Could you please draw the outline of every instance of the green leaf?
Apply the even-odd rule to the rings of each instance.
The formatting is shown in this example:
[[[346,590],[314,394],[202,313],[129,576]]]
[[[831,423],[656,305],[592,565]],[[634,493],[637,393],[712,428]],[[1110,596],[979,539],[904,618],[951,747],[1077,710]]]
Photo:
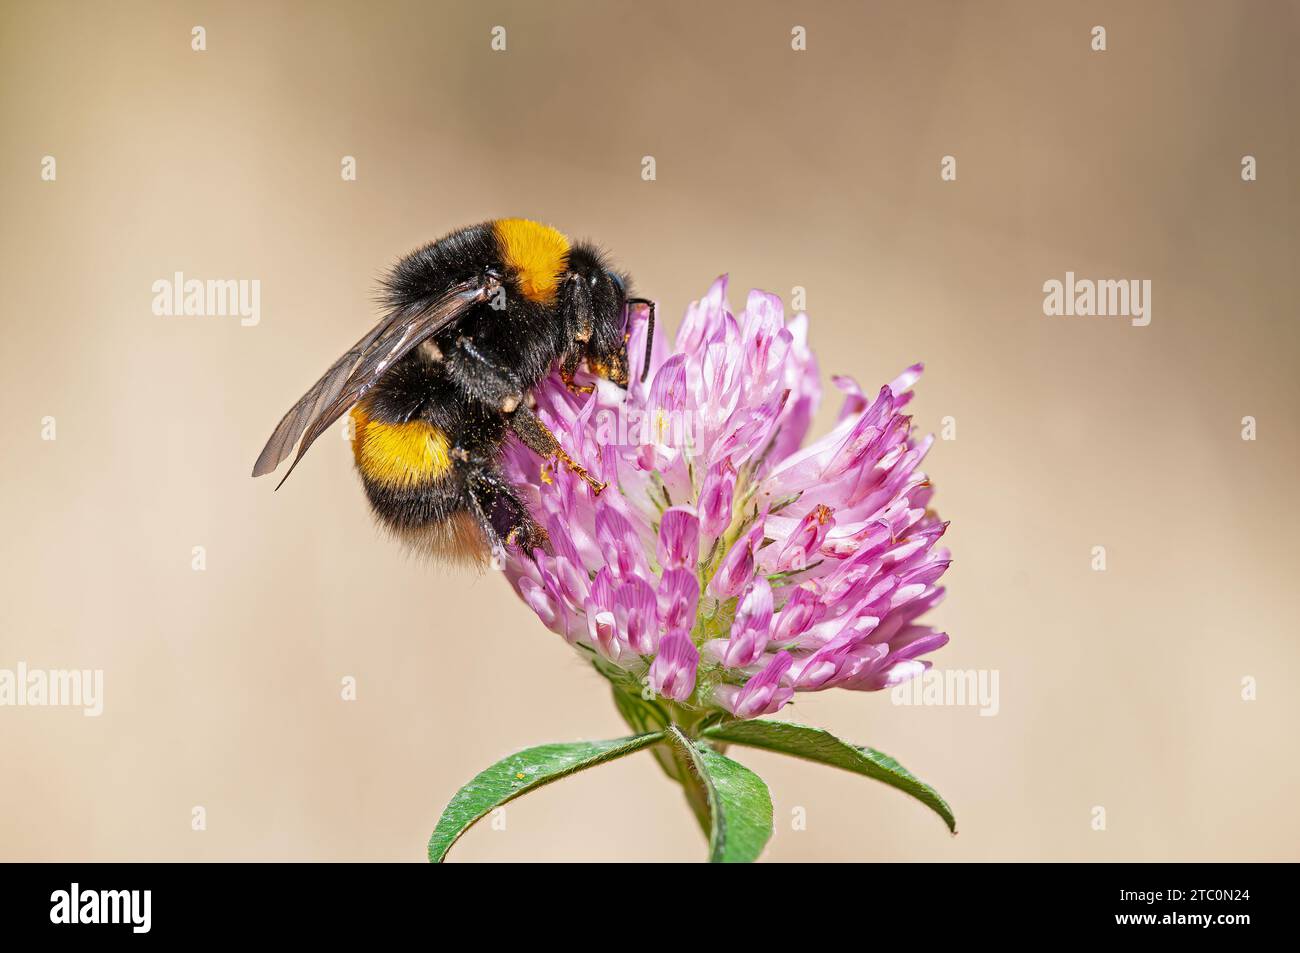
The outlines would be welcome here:
[[[747,768],[702,744],[688,739],[676,725],[667,729],[668,739],[690,767],[693,780],[703,788],[711,821],[710,844],[710,861],[728,863],[753,862],[760,855],[773,831],[773,810],[769,793],[762,779]]]
[[[536,788],[577,772],[635,752],[664,740],[662,731],[632,737],[596,742],[553,743],[526,749],[503,759],[482,772],[457,792],[442,813],[428,846],[428,857],[431,862],[441,862],[451,847],[468,828],[495,808]]]
[[[873,749],[852,745],[821,729],[792,723],[766,720],[733,721],[706,729],[702,734],[708,738],[783,753],[837,767],[876,779],[909,794],[928,806],[943,819],[952,833],[956,833],[955,818],[949,806],[933,788],[916,778],[893,758]]]

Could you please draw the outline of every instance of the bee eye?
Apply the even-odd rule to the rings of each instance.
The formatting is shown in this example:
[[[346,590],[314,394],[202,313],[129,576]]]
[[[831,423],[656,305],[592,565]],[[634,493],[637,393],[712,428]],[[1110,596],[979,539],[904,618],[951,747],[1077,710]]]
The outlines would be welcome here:
[[[611,271],[607,271],[606,274],[621,295],[625,292],[623,280],[616,272]]]

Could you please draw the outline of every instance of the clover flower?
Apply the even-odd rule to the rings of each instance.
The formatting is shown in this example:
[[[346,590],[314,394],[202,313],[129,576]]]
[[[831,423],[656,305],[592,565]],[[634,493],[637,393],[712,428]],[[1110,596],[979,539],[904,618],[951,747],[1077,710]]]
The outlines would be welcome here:
[[[598,380],[592,395],[574,394],[554,377],[535,390],[539,414],[574,458],[609,486],[598,495],[572,473],[544,464],[519,445],[508,454],[507,473],[515,484],[531,491],[533,509],[551,537],[552,554],[509,552],[505,569],[517,592],[547,626],[590,657],[609,679],[694,711],[718,709],[743,719],[774,712],[800,692],[835,688],[878,690],[911,679],[931,665],[920,657],[945,644],[947,635],[917,621],[944,593],[937,585],[951,558],[938,543],[946,527],[928,508],[933,489],[919,467],[932,439],[915,440],[905,409],[922,366],[910,367],[871,399],[847,376],[834,379],[845,398],[836,427],[818,441],[802,446],[821,395],[817,365],[807,343],[807,316],[785,321],[780,298],[754,290],[739,315],[727,308],[725,276],[688,309],[671,354],[656,339],[645,384],[636,366],[628,391]],[[645,322],[635,322],[628,348],[633,358],[644,353]]]
[[[517,444],[508,449],[504,468],[550,536],[550,552],[506,550],[500,567],[541,621],[587,657],[612,684],[616,706],[635,734],[622,739],[541,744],[510,755],[481,772],[452,797],[432,833],[427,856],[440,862],[464,831],[500,806],[544,784],[645,749],[682,790],[707,838],[712,862],[757,860],[772,833],[773,803],[763,779],[724,753],[729,746],[752,747],[799,757],[878,780],[926,804],[955,833],[955,817],[942,797],[887,754],[841,740],[819,728],[760,718],[788,704],[797,692],[834,688],[877,690],[911,679],[931,665],[922,657],[948,639],[918,619],[943,596],[937,585],[950,560],[938,543],[946,527],[928,508],[933,489],[918,468],[931,439],[914,440],[905,408],[922,367],[914,365],[870,398],[848,377],[834,379],[845,398],[838,422],[825,437],[803,446],[821,395],[817,365],[808,347],[806,315],[785,322],[779,298],[752,291],[742,314],[726,305],[726,279],[721,277],[686,313],[671,354],[660,339],[653,340],[645,383],[640,381],[647,322],[635,322],[630,335],[632,383],[627,391],[593,378],[590,394],[574,393],[555,376],[534,390],[538,413],[573,458],[607,486],[598,494],[568,469],[557,469]]]

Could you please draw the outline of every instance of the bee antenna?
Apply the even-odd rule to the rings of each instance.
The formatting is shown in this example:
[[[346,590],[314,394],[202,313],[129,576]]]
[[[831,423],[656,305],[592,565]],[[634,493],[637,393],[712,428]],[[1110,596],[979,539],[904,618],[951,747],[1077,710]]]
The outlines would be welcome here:
[[[644,304],[648,306],[649,312],[647,326],[646,345],[644,355],[643,366],[640,380],[643,384],[647,377],[651,359],[653,346],[656,315],[656,306],[654,301],[641,298],[627,299],[627,304]]]

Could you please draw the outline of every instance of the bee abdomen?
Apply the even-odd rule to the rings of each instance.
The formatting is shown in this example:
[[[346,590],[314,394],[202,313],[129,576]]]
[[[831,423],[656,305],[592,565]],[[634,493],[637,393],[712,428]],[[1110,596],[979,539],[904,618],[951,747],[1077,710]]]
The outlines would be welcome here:
[[[391,424],[372,418],[362,404],[351,411],[355,427],[353,451],[370,506],[382,525],[395,537],[417,552],[449,561],[481,566],[487,560],[488,548],[483,532],[468,508],[463,481],[456,472],[451,443],[445,431],[423,419]]]

